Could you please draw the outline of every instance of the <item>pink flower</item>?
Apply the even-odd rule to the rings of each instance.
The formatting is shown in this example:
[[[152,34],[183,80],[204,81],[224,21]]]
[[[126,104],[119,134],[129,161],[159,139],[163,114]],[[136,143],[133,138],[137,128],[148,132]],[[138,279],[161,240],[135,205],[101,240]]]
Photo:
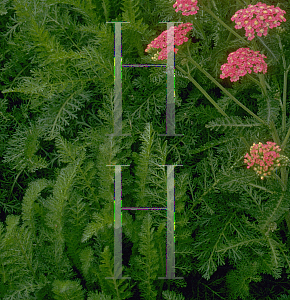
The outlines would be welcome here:
[[[229,54],[228,59],[228,63],[222,65],[221,68],[222,73],[219,77],[223,79],[230,76],[231,82],[240,80],[238,79],[248,73],[251,74],[252,70],[251,71],[252,66],[255,73],[260,72],[267,73],[267,65],[264,60],[264,58],[268,58],[265,55],[261,54],[257,51],[250,50],[249,48],[239,48],[238,50]]]
[[[199,9],[196,5],[197,5],[198,1],[196,0],[177,0],[175,4],[173,5],[174,9],[176,7],[178,8],[174,11],[178,12],[179,10],[183,11],[182,14],[183,15],[187,16],[196,14]]]
[[[280,26],[280,21],[287,22],[283,15],[287,13],[278,7],[274,8],[274,5],[270,6],[260,2],[255,5],[249,5],[248,8],[239,10],[232,16],[231,20],[236,22],[235,28],[240,30],[243,26],[246,31],[246,36],[248,37],[248,41],[254,39],[255,35],[256,30],[257,35],[261,37],[262,35],[267,36],[268,32],[267,31],[268,27],[271,29]],[[253,18],[255,13],[256,17]]]
[[[253,144],[250,149],[250,156],[248,153],[243,157],[245,157],[244,162],[248,164],[247,169],[254,167],[254,172],[255,170],[258,175],[262,175],[261,179],[268,175],[271,175],[271,171],[275,168],[279,166],[285,166],[289,164],[290,160],[285,156],[278,154],[281,150],[280,147],[273,142],[268,141],[267,144],[262,144],[260,141],[259,144]],[[280,163],[281,159],[284,161]]]
[[[149,52],[151,48],[160,48],[162,49],[159,54],[158,59],[161,60],[167,59],[167,30],[165,30],[156,38],[149,44],[145,50],[145,52]],[[194,25],[190,23],[186,23],[184,24],[180,24],[178,27],[174,26],[170,27],[169,31],[171,32],[174,31],[174,39],[175,45],[182,45],[183,43],[188,41],[188,39],[185,35],[191,30],[192,30],[192,25]],[[177,53],[178,49],[174,47],[172,38],[170,38],[168,42],[169,51],[173,51],[173,48],[175,53]],[[151,58],[153,59],[157,59],[156,56]]]

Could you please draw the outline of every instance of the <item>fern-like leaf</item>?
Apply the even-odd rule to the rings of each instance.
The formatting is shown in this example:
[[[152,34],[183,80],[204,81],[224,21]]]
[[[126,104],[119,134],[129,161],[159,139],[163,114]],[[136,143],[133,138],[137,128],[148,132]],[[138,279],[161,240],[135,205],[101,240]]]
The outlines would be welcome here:
[[[82,287],[79,282],[68,280],[63,281],[59,280],[55,280],[52,285],[53,285],[52,292],[53,290],[54,296],[53,294],[53,299],[58,300],[69,299],[76,300],[80,300],[84,299],[84,293],[82,289]]]
[[[185,299],[183,295],[181,294],[176,294],[176,292],[167,290],[165,291],[163,291],[162,294],[164,299],[167,300],[183,300]]]
[[[264,95],[258,94],[254,94],[250,97],[255,98],[258,104],[259,110],[257,115],[262,119],[266,121],[268,125],[271,121],[276,122],[280,112],[281,108],[279,101],[279,100],[276,99],[276,91],[269,91],[267,96],[265,97]]]
[[[88,294],[88,299],[86,300],[112,300],[111,296],[108,296],[101,292],[95,291],[96,292],[91,292],[91,290]],[[113,298],[113,300],[115,299],[117,298]]]
[[[82,147],[78,145],[74,145],[73,143],[68,141],[60,135],[58,135],[55,140],[55,144],[57,151],[59,155],[58,156],[59,162],[68,163],[70,163],[76,160],[76,159],[79,155]]]
[[[34,237],[36,228],[35,219],[34,203],[38,197],[41,191],[47,187],[48,186],[53,184],[48,181],[49,180],[43,179],[39,179],[30,183],[28,189],[27,189],[23,198],[22,205],[22,219],[24,223],[25,226],[29,226],[33,232]]]
[[[138,249],[141,256],[135,256],[132,264],[134,265],[135,270],[134,275],[139,282],[139,286],[143,299],[156,299],[157,292],[154,288],[153,283],[157,276],[158,266],[158,261],[159,261],[154,241],[154,228],[152,228],[152,218],[149,212],[144,219],[141,228],[141,232],[139,233],[140,239],[139,245]]]
[[[254,120],[255,119],[246,118],[242,121],[241,117],[235,116],[230,116],[227,118],[218,118],[210,122],[204,127],[217,130],[221,129],[223,133],[226,129],[232,129],[233,127],[240,128],[258,127],[264,125],[260,123]]]
[[[252,281],[256,282],[260,282],[263,278],[261,276],[257,275],[258,269],[258,265],[257,263],[251,264],[247,264],[246,262],[242,262],[238,267],[236,270],[232,270],[227,274],[226,279],[227,285],[230,292],[230,296],[233,300],[237,299],[241,299],[245,300],[249,299],[249,294],[250,288],[249,283]]]
[[[8,142],[8,145],[5,151],[4,158],[4,162],[9,163],[18,171],[23,171],[26,167],[30,172],[34,172],[39,169],[46,168],[48,164],[45,159],[35,154],[39,149],[39,143],[38,139],[42,131],[37,126],[33,126],[30,128],[18,128],[11,138]]]
[[[202,152],[209,149],[217,146],[221,144],[229,142],[229,141],[237,139],[239,137],[236,137],[234,138],[219,140],[212,141],[206,142],[203,146],[198,148],[194,150],[191,150],[190,153],[192,155]]]
[[[111,253],[108,246],[107,245],[101,255],[102,256],[101,263],[99,266],[99,271],[100,271],[97,275],[101,284],[102,288],[102,290],[108,294],[109,295],[113,294],[116,299],[118,300],[127,299],[132,295],[130,287],[129,289],[129,284],[127,280],[125,279],[121,279],[119,280],[114,278],[114,260],[115,259],[111,258]],[[105,279],[105,277],[110,277],[114,279],[112,279]]]
[[[137,166],[135,174],[136,178],[136,182],[138,185],[138,190],[136,190],[138,197],[140,205],[140,206],[144,206],[146,202],[145,197],[145,188],[148,178],[150,166],[152,165],[152,150],[154,139],[154,132],[151,124],[147,124],[147,125],[143,134],[141,134],[142,145],[141,148],[141,152],[139,155],[133,154],[134,157],[139,157],[135,160],[137,160]]]

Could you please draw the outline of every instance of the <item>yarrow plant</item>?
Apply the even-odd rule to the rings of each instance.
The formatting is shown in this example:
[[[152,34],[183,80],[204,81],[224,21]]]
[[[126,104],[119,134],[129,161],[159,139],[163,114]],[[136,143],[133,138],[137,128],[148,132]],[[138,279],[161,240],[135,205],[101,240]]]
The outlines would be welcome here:
[[[197,13],[199,9],[197,6],[198,1],[194,0],[177,0],[175,4],[173,5],[174,9],[176,6],[177,8],[175,11],[177,12],[181,10],[182,11],[182,15],[189,16],[189,15],[193,15]]]
[[[248,37],[248,41],[254,39],[255,35],[256,30],[257,35],[261,37],[262,35],[267,36],[268,32],[268,27],[272,29],[272,28],[280,26],[280,21],[286,22],[284,15],[286,12],[278,7],[274,8],[273,4],[270,6],[260,2],[255,5],[249,5],[248,8],[239,10],[232,16],[231,20],[236,22],[235,28],[240,30],[243,26],[246,31],[246,36]]]
[[[248,146],[245,136],[257,135],[257,129],[252,133],[248,128],[253,126],[267,128],[275,142],[253,144],[248,153],[236,153],[239,159],[234,158],[235,147],[225,147],[227,152],[229,171],[220,175],[218,180],[214,174],[218,167],[211,159],[208,167],[215,178],[212,186],[205,184],[205,188],[201,191],[199,199],[191,208],[190,212],[197,208],[196,204],[204,200],[221,179],[223,188],[231,192],[237,192],[237,186],[246,192],[243,196],[243,201],[247,202],[246,213],[255,219],[255,234],[259,232],[260,236],[256,243],[257,249],[261,246],[270,248],[268,256],[264,258],[272,265],[268,267],[274,273],[282,263],[278,255],[284,243],[274,249],[269,237],[270,233],[277,229],[277,222],[283,214],[286,220],[288,231],[290,231],[289,190],[288,174],[285,167],[290,165],[289,158],[278,153],[287,149],[287,143],[290,136],[290,128],[286,123],[287,77],[290,65],[287,69],[285,54],[278,30],[277,31],[277,46],[274,42],[270,47],[260,39],[261,43],[266,47],[265,51],[272,52],[270,48],[280,48],[284,72],[283,104],[280,97],[280,84],[276,81],[271,88],[264,75],[267,71],[266,56],[258,51],[258,44],[254,41],[255,33],[259,37],[268,35],[268,30],[279,26],[287,20],[284,18],[285,10],[259,2],[255,5],[250,5],[246,8],[236,11],[231,20],[236,23],[235,29],[245,28],[248,41],[231,28],[205,5],[201,8],[233,34],[225,38],[219,36],[216,42],[217,46],[215,51],[210,54],[209,60],[226,47],[220,43],[228,44],[231,48],[234,44],[238,49],[228,55],[227,62],[220,67],[221,73],[220,78],[230,77],[231,82],[239,81],[240,77],[253,73],[260,73],[257,80],[252,76],[247,76],[262,90],[262,95],[257,97],[258,101],[258,115],[252,111],[242,103],[199,64],[195,61],[195,57],[204,62],[206,53],[194,51],[200,48],[188,45],[188,56],[181,59],[181,64],[187,66],[187,71],[178,65],[174,66],[209,100],[223,117],[209,122],[205,127],[210,128],[242,127],[247,134],[243,133],[233,137],[233,133],[229,133],[228,137],[235,139],[240,137]],[[216,239],[209,255],[200,262],[201,269],[208,276],[215,271],[216,267],[209,270],[213,263],[213,254],[216,250],[218,254],[233,251],[243,251],[240,246],[255,243],[251,234],[240,235],[250,223],[247,216],[243,219],[234,212],[232,216],[227,219],[220,231],[215,231],[215,225],[207,225],[203,231],[204,235],[213,232],[212,239]],[[252,120],[243,120],[239,115],[231,119],[224,108],[217,103],[195,79],[190,69],[189,62],[193,64],[196,70],[201,72],[221,89],[221,91],[255,119],[256,123],[249,124]],[[245,268],[252,268],[252,274],[265,273],[264,263],[255,249],[252,253],[251,263],[240,260],[237,272],[230,273],[228,280],[229,284],[234,292],[228,299],[250,299],[247,292],[236,293],[240,288],[239,281],[244,282],[241,277]],[[181,11],[184,16],[197,14],[197,1],[177,0],[173,6],[176,12]],[[240,225],[242,230],[236,229],[239,235],[237,239],[230,237],[228,242],[220,242],[226,235],[228,225],[235,223],[236,218],[238,222],[237,229]],[[256,183],[274,175],[275,171],[281,167],[281,177],[277,175],[280,184],[274,192],[269,182]],[[151,47],[158,48],[166,48],[166,31],[147,46],[146,53]],[[207,33],[195,17],[194,24],[201,32],[201,39],[205,40],[208,44]],[[233,85],[234,92],[241,91],[255,91],[253,87]],[[239,160],[243,160],[245,169],[230,174],[230,169],[236,167]],[[209,241],[207,245],[202,241],[203,246],[194,246],[197,254],[212,246]],[[282,106],[282,126],[277,130],[275,122]],[[199,153],[218,143],[212,142],[193,151],[193,153]],[[238,196],[228,200],[231,206],[237,205],[240,211],[240,200]],[[246,184],[245,177],[251,172],[259,177]],[[218,1],[219,5],[214,5],[216,10],[220,13],[224,10],[217,8],[223,1]],[[259,194],[260,201],[256,201],[259,190],[264,190],[265,194]],[[209,203],[213,203],[213,197],[209,196],[207,199]],[[290,268],[288,253],[284,255]],[[166,49],[164,49],[165,54],[158,59],[166,59]],[[280,147],[280,132],[284,137]],[[237,45],[245,45],[253,47],[241,48]],[[208,70],[215,64],[208,63]],[[265,197],[266,200],[262,205],[260,200]],[[199,170],[205,168],[206,164],[202,164]],[[202,50],[207,46],[198,45]],[[267,74],[271,82],[272,74]],[[254,195],[252,191],[253,186],[256,190]],[[239,40],[231,38],[235,35]],[[244,187],[249,184],[249,190]],[[190,55],[193,48],[194,55]],[[205,156],[205,163],[209,159]],[[218,28],[213,32],[217,34]],[[222,212],[227,217],[227,212]],[[221,138],[218,142],[224,142]],[[189,40],[184,38],[183,42]],[[204,26],[208,25],[203,21]],[[275,63],[279,63],[278,58]],[[202,235],[199,241],[203,239]]]
[[[277,167],[282,166],[287,166],[290,160],[285,156],[278,154],[281,150],[280,147],[273,142],[268,141],[267,144],[262,144],[260,141],[259,144],[253,144],[250,149],[250,156],[248,153],[243,157],[245,157],[244,162],[248,164],[247,169],[253,167],[253,170],[261,177],[262,181],[266,176],[270,176],[272,171]]]
[[[251,74],[252,70],[251,71],[252,66],[255,73],[262,72],[265,74],[267,71],[267,65],[264,60],[264,58],[268,58],[264,55],[259,53],[259,51],[254,51],[247,48],[241,48],[236,51],[229,54],[228,59],[228,63],[222,65],[221,68],[222,73],[219,77],[223,79],[230,76],[231,82],[238,81],[240,77],[248,73]]]
[[[2,299],[24,298],[45,299],[188,299],[205,300],[229,299],[236,300],[263,299],[266,292],[270,299],[278,299],[277,291],[289,290],[290,268],[290,182],[288,178],[290,151],[290,128],[287,86],[290,69],[289,32],[268,29],[268,36],[248,41],[241,28],[242,36],[238,34],[231,16],[252,1],[208,0],[158,0],[153,8],[152,0],[136,1],[121,1],[120,9],[116,10],[116,1],[106,0],[100,10],[90,1],[85,6],[79,1],[70,1],[70,5],[50,5],[60,1],[42,1],[41,6],[30,5],[28,0],[1,1],[1,42],[7,46],[0,49],[1,66],[0,139],[2,176],[0,191],[0,267],[0,287]],[[140,53],[144,42],[158,26],[158,20],[166,24],[149,42],[145,53]],[[153,60],[169,58],[165,64],[149,64],[158,47],[161,53],[155,54]],[[273,276],[279,289],[260,282]],[[221,75],[235,80],[241,77],[241,83],[227,84]],[[17,109],[14,94],[24,105]],[[16,8],[17,12],[11,20],[9,10]],[[196,39],[190,39],[191,29],[196,33]],[[206,128],[215,129],[215,134],[208,134]],[[182,280],[164,283],[165,278]],[[13,28],[18,27],[17,34],[11,34]],[[290,0],[282,0],[284,8]],[[59,157],[54,165],[51,157]],[[132,24],[126,26],[113,20]],[[278,29],[289,26],[283,23]]]
[[[233,16],[231,20],[236,22],[235,29],[245,28],[248,40],[254,39],[254,30],[260,38],[262,35],[267,36],[268,32],[268,27],[272,29],[281,25],[280,21],[287,21],[284,17],[285,11],[277,7],[271,6],[260,2],[255,5],[248,5],[247,8],[238,10]],[[262,72],[264,75],[267,71],[267,65],[264,59],[267,58],[264,54],[260,54],[259,51],[255,51],[248,48],[239,48],[237,51],[230,53],[227,59],[228,62],[222,65],[220,78],[230,77],[231,82],[238,81],[240,77],[252,72],[252,68],[255,73]],[[255,164],[260,164],[253,169],[260,175],[263,174],[261,177],[262,180],[266,175],[270,175],[275,166],[280,166],[278,158],[281,156],[273,150],[281,151],[280,146],[272,146],[276,143],[267,142],[268,145],[263,145],[260,143],[251,147],[252,154],[254,155],[252,160],[248,153],[246,156],[250,162],[249,168]],[[161,52],[154,55],[153,60],[161,59],[162,60],[167,58],[166,44],[167,36],[167,29],[159,37],[155,38],[153,42],[149,44],[145,51],[147,52],[152,48],[162,48]],[[181,10],[185,16],[196,14],[199,9],[196,5],[198,1],[190,0],[177,0],[173,7],[177,7],[176,12]],[[175,42],[177,46],[189,40],[184,35],[193,28],[191,23],[178,25],[178,28],[174,27],[174,31],[176,31],[176,35]],[[255,151],[260,151],[264,156],[264,161],[256,157]],[[169,43],[170,50],[173,50],[172,39]],[[181,31],[182,26],[187,28]],[[176,54],[178,49],[174,49]],[[244,163],[248,163],[247,158]]]
[[[158,60],[156,59],[162,60],[167,59],[167,30],[165,30],[156,38],[149,44],[145,50],[145,52],[149,52],[152,48],[159,48],[163,49],[161,51],[156,53],[152,59],[154,60]],[[187,23],[183,24],[180,24],[177,28],[176,26],[172,26],[169,30],[171,33],[174,29],[174,39],[175,45],[182,45],[183,43],[188,41],[188,39],[185,35],[191,30],[192,30],[192,23]],[[173,39],[171,38],[168,42],[169,51],[173,51],[173,48],[175,53],[177,53],[178,49],[174,48]]]

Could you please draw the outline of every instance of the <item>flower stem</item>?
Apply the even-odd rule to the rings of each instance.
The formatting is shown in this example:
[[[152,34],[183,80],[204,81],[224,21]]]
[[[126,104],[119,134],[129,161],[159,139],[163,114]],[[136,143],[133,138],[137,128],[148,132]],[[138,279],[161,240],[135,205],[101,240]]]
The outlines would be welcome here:
[[[288,140],[290,136],[290,126],[289,128],[286,135],[284,140],[281,146],[282,151],[285,147]]]
[[[266,99],[268,107],[267,124],[269,124],[269,125],[274,142],[276,142],[279,146],[280,144],[280,140],[276,127],[274,123],[271,119],[271,112],[270,99],[268,94],[267,87],[270,89],[269,85],[266,86],[265,74],[258,74],[259,78],[260,84],[259,84],[261,88],[263,94]],[[253,41],[253,47],[256,52],[258,49],[256,41]]]
[[[203,5],[203,10],[204,10],[208,13],[214,18],[222,25],[238,38],[245,44],[249,45],[249,42],[243,38],[236,32],[226,24],[210,10],[210,9]]]
[[[286,63],[285,56],[283,50],[283,48],[280,37],[277,33],[277,36],[279,44],[280,49],[282,53],[282,59],[284,71],[283,95],[282,114],[282,132],[285,133],[286,129],[286,101],[287,85],[287,81],[288,73],[290,68],[290,64],[287,69],[286,67]],[[286,190],[288,178],[288,172],[286,169],[286,167],[282,167],[281,170],[281,179],[283,183],[285,186],[285,192]],[[290,230],[290,212],[288,209],[285,214],[285,218],[288,230],[289,232]],[[284,150],[290,135],[290,128],[289,128],[287,133],[281,146],[281,149]]]
[[[259,40],[264,46],[271,54],[278,63],[278,60],[274,53],[272,51],[264,42],[261,37],[257,36],[257,37]]]
[[[276,144],[280,145],[281,143],[276,127],[273,121],[274,120],[271,120],[269,125],[272,135],[273,139]]]
[[[286,68],[286,62],[281,41],[279,35],[277,35],[279,41],[279,45],[282,52],[282,58],[284,70],[284,75],[283,94],[282,115],[282,129],[284,133],[286,129],[286,109],[287,85],[287,81],[288,73],[290,69],[290,63],[287,69]],[[282,151],[286,145],[288,141],[290,134],[290,126],[289,128],[282,144],[281,147]]]
[[[245,75],[249,78],[262,89],[262,87],[260,81],[257,80],[252,76],[248,73]]]
[[[188,77],[189,80],[201,91],[204,95],[213,105],[223,116],[228,117],[228,116],[218,105],[212,98],[192,77],[189,72],[187,73],[181,68],[178,66],[175,67]]]
[[[285,214],[285,218],[287,225],[289,232],[290,230],[289,231],[290,228],[290,213],[288,210]]]
[[[283,92],[283,96],[282,115],[282,131],[285,132],[286,128],[286,102],[287,84],[287,79],[290,66],[290,64],[287,69],[286,67],[286,63],[285,56],[283,50],[283,48],[280,37],[277,33],[277,36],[279,44],[280,49],[282,53],[282,59],[284,71],[284,77]]]
[[[285,132],[286,128],[286,101],[287,85],[287,81],[288,73],[289,69],[285,71],[284,72],[284,77],[283,94],[283,98],[282,115],[282,131]]]
[[[262,93],[264,94],[265,98],[268,98],[268,94],[265,82],[265,78],[264,74],[258,74],[259,79],[261,84],[260,86],[262,87]]]
[[[194,23],[198,28],[200,31],[202,35],[204,40],[206,40],[206,35],[200,23],[197,18],[195,18]]]
[[[193,60],[190,54],[189,47],[188,48],[189,56],[188,58],[191,63],[195,66],[204,74],[213,82],[227,95],[236,103],[246,111],[260,122],[267,126],[267,125],[264,120],[263,120],[251,111],[239,101],[229,92],[219,83],[207,72]]]
[[[268,93],[266,85],[265,75],[263,74],[257,74],[259,78],[260,84],[261,89],[264,96],[267,100],[268,110],[267,122],[269,125],[271,114],[270,99]],[[258,51],[258,47],[256,42],[257,41],[253,40],[253,45],[254,51]]]

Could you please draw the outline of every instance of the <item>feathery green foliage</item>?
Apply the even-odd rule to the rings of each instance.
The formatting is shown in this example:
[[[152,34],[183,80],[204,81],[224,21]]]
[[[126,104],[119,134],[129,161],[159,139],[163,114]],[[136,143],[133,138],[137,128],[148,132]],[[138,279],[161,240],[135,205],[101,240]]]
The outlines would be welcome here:
[[[290,187],[287,167],[278,168],[276,173],[262,180],[252,169],[248,169],[243,159],[253,143],[273,141],[282,147],[281,155],[289,156],[289,93],[288,85],[290,28],[288,17],[290,6],[286,0],[279,2],[268,0],[266,4],[277,6],[286,11],[287,21],[277,28],[270,29],[267,37],[258,37],[250,44],[244,36],[244,29],[236,30],[231,18],[235,12],[254,2],[241,0],[198,0],[199,11],[196,15],[184,16],[173,8],[175,1],[155,0],[84,0],[5,0],[0,3],[1,29],[0,46],[0,153],[1,157],[0,196],[0,298],[4,300],[29,299],[86,299],[90,300],[153,299],[181,300],[186,299],[288,299],[290,264],[290,216]],[[175,95],[175,132],[184,136],[159,136],[166,133],[167,81],[166,67],[122,67],[122,136],[113,136],[115,120],[114,22],[130,22],[122,24],[122,64],[166,64],[166,60],[154,62],[144,50],[150,42],[167,29],[165,22],[192,22],[193,30],[187,34],[189,41],[179,46],[175,61]],[[250,47],[265,54],[268,67],[267,74],[252,73],[235,82],[220,78],[221,68],[230,53],[242,47]],[[105,279],[114,277],[115,225],[115,165],[122,165],[122,207],[149,209],[122,210],[122,275],[132,279]],[[166,259],[168,179],[168,165],[174,165],[174,192],[175,276],[183,279],[158,279],[166,276]],[[238,37],[214,18],[213,14],[242,37]],[[221,115],[211,103],[210,96],[225,114]],[[204,90],[197,89],[197,82]]]

